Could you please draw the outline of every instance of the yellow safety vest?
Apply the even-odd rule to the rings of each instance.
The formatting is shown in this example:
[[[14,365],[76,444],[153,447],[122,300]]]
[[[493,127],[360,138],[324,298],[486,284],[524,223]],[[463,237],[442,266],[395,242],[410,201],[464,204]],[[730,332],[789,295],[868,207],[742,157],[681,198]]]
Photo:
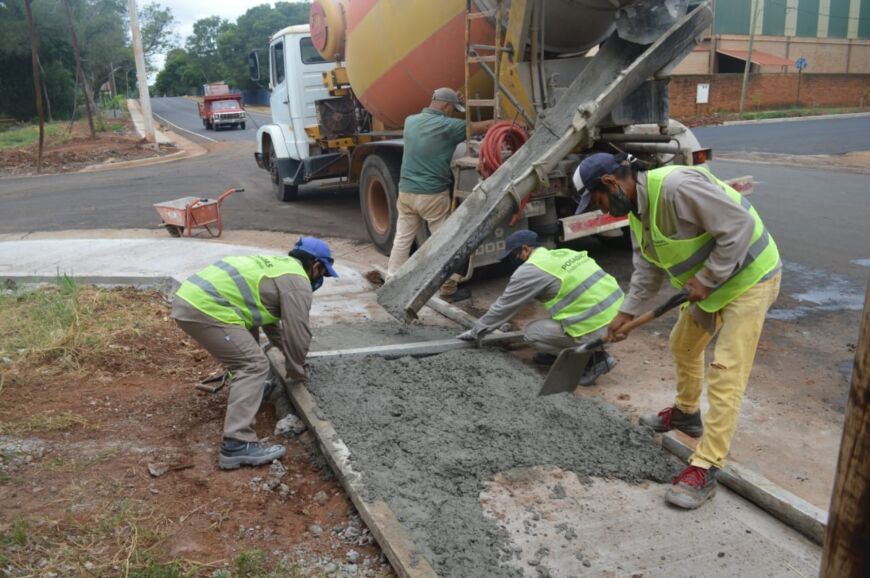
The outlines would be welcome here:
[[[184,281],[175,294],[203,313],[223,323],[251,328],[276,323],[279,319],[271,314],[262,304],[259,289],[260,281],[264,278],[273,278],[288,274],[299,275],[308,280],[308,276],[299,261],[289,256],[241,256],[225,258],[207,267]]]
[[[553,320],[560,322],[567,334],[573,337],[578,337],[592,332],[610,323],[617,314],[624,298],[624,294],[613,277],[602,270],[598,265],[585,251],[579,252],[567,249],[550,250],[543,248],[537,248],[526,261],[541,270],[558,278],[561,283],[559,291],[554,298],[543,304]]]
[[[668,174],[677,169],[690,169],[701,173],[721,188],[729,199],[745,208],[755,220],[755,227],[747,256],[736,271],[724,282],[712,291],[709,297],[697,303],[703,311],[716,312],[756,284],[779,265],[780,258],[777,247],[756,211],[745,197],[703,167],[691,167],[672,165],[647,171],[647,190],[649,201],[649,215],[650,235],[655,251],[655,258],[645,243],[642,221],[630,213],[630,226],[639,245],[641,253],[646,260],[666,271],[673,286],[680,288],[702,268],[715,246],[715,239],[707,232],[690,239],[673,239],[661,233],[658,227],[657,218],[662,184]]]

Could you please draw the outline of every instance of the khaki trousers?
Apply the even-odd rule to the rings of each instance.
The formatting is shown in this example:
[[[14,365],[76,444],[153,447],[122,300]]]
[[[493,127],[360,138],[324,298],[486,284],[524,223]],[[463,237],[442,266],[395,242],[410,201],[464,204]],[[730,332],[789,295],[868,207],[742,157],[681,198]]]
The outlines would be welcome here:
[[[576,347],[593,340],[606,334],[607,326],[591,333],[574,338],[565,333],[561,323],[551,319],[540,319],[528,323],[524,329],[524,341],[542,352],[558,355],[563,349]]]
[[[408,259],[410,255],[410,251],[420,227],[425,220],[431,233],[435,233],[449,216],[451,202],[449,189],[435,194],[399,193],[397,201],[398,216],[396,230],[388,264],[387,279],[391,278]],[[441,295],[449,295],[455,292],[461,276],[455,274],[442,286]]]
[[[713,360],[706,369],[709,408],[704,418],[704,432],[690,461],[692,465],[707,469],[711,467],[723,468],[736,428],[745,389],[747,385],[767,311],[778,298],[781,274],[777,273],[774,277],[753,287],[715,314],[716,329],[712,335],[695,321],[688,308],[683,308],[670,336],[670,348],[676,364],[677,384],[676,407],[687,414],[699,411],[705,368],[705,348],[717,334]]]
[[[254,442],[258,440],[254,427],[256,422],[255,417],[261,404],[266,381],[270,374],[269,362],[258,341],[259,328],[250,331],[241,326],[220,324],[208,324],[176,320],[177,325],[230,371],[232,372],[228,403],[224,424],[223,437],[248,442]]]

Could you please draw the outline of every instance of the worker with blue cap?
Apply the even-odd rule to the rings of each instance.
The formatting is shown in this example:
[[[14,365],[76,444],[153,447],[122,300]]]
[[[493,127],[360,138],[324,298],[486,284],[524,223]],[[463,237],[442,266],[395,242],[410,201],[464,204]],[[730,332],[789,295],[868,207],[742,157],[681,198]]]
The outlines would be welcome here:
[[[589,199],[602,212],[617,217],[628,216],[632,236],[634,268],[627,297],[607,331],[610,342],[626,338],[621,328],[641,313],[645,302],[655,297],[665,279],[688,294],[689,303],[683,307],[670,335],[670,349],[675,365],[676,396],[673,404],[656,414],[644,416],[639,421],[659,433],[676,429],[700,439],[688,465],[674,480],[664,499],[671,504],[684,509],[697,509],[716,494],[718,471],[725,466],[766,315],[780,293],[781,263],[778,249],[756,209],[746,198],[704,166],[669,165],[648,170],[624,154],[595,153],[582,160],[575,175]],[[702,419],[701,398],[705,380],[709,407]],[[704,352],[715,339],[711,360]]]
[[[542,303],[550,318],[532,321],[524,327],[524,339],[538,350],[533,360],[543,365],[552,365],[561,351],[604,336],[608,326],[616,316],[623,301],[623,293],[614,278],[601,269],[595,261],[584,251],[544,248],[533,230],[519,230],[507,237],[501,259],[510,261],[517,266],[502,294],[483,316],[476,321],[472,328],[458,336],[459,339],[473,341],[498,328],[511,319],[523,305],[536,300]],[[602,349],[594,352],[583,374],[578,376],[578,385],[589,386],[601,375],[611,370],[617,361]]]
[[[263,329],[270,342],[281,350],[286,360],[287,380],[305,380],[304,363],[311,340],[309,317],[313,292],[322,286],[324,277],[338,277],[330,248],[326,242],[312,237],[301,237],[287,256],[261,255],[227,257],[205,268],[184,281],[173,298],[171,316],[179,327],[226,367],[232,376],[223,431],[223,441],[218,462],[221,469],[236,469],[243,465],[258,466],[283,457],[286,449],[280,445],[269,446],[259,443],[255,427],[255,416],[265,396],[270,376],[269,361],[259,343],[259,328]]]

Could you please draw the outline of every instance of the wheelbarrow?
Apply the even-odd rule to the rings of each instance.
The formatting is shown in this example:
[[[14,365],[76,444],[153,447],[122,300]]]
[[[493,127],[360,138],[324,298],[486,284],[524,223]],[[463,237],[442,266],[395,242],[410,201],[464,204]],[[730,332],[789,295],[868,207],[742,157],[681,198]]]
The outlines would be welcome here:
[[[214,199],[195,197],[186,197],[159,203],[153,205],[170,235],[174,237],[181,237],[185,232],[190,237],[194,228],[202,227],[213,237],[221,237],[223,226],[221,212],[221,205],[226,198],[236,192],[243,192],[244,188],[230,188]],[[217,229],[216,234],[213,227]]]

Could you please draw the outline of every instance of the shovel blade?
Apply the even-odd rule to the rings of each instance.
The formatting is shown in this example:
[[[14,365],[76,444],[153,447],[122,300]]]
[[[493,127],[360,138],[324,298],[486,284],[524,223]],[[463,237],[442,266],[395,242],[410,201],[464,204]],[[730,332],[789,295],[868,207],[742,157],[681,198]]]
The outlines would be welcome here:
[[[543,396],[574,391],[593,351],[584,349],[570,348],[561,351],[548,373],[538,395]]]

